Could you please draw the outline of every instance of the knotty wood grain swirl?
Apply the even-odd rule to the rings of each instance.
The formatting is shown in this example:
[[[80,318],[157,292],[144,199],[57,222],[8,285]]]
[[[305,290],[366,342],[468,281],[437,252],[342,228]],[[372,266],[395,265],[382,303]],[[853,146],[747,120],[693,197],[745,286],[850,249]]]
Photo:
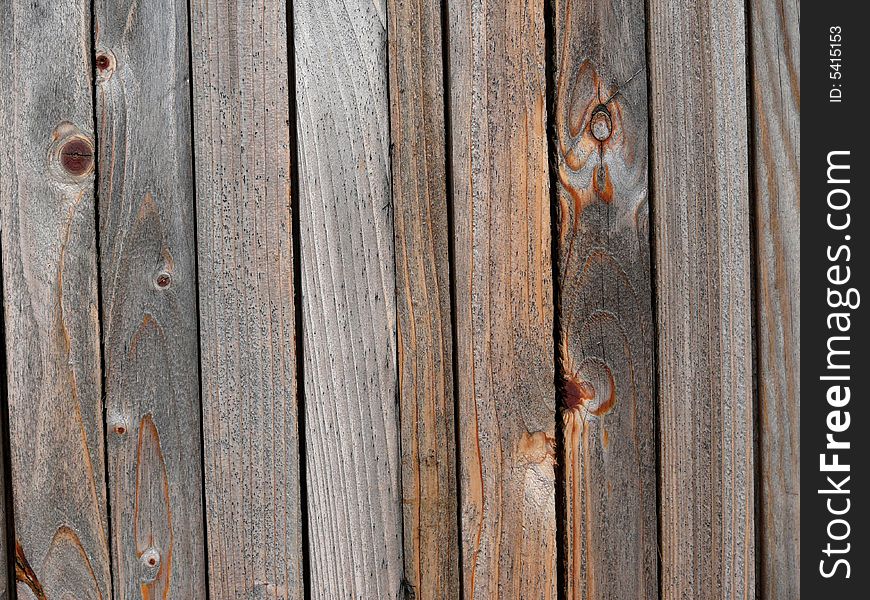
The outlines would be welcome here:
[[[660,430],[662,585],[662,599],[736,600],[755,596],[755,578],[752,331],[751,327],[749,205],[744,3],[736,0],[700,1],[651,0],[649,7],[649,40],[653,166],[654,237],[657,296]]]
[[[415,600],[436,600],[459,597],[458,541],[455,439],[448,216],[442,51],[441,6],[439,2],[409,2],[405,0],[390,0],[388,7],[393,191],[396,250],[396,286],[399,346],[399,389],[401,420],[404,553],[404,576]]]
[[[191,8],[194,134],[200,295],[200,323],[206,507],[210,599],[229,600],[256,598],[299,599],[303,598],[299,453],[291,205],[290,120],[286,3],[279,0],[193,0]]]
[[[297,100],[300,167],[300,217],[302,261],[306,434],[312,598],[320,599],[343,598],[378,599],[399,597],[403,572],[400,481],[401,473],[397,397],[395,277],[389,167],[389,109],[387,91],[386,1],[303,0],[294,2]]]
[[[566,525],[565,547],[567,599],[658,599],[655,445],[654,343],[651,298],[647,179],[647,112],[644,4],[634,0],[617,0],[590,5],[576,0],[562,0],[555,3],[556,93],[556,125],[559,190],[557,247],[560,283],[560,349],[558,357],[564,454]]]
[[[9,58],[0,62],[0,127],[6,137],[0,153],[0,224],[2,228],[4,307],[16,545],[16,564],[27,565],[27,570],[16,569],[18,598],[111,598],[110,565],[107,524],[94,202],[94,168],[90,3],[82,0],[27,1],[11,0],[0,5],[0,55]]]
[[[763,598],[800,598],[800,592],[800,465],[799,430],[800,400],[800,137],[799,127],[800,97],[799,6],[797,2],[764,2],[753,0],[748,3],[752,51],[751,56],[753,123],[753,137],[756,256],[756,296],[758,353],[759,477],[760,511],[757,526],[760,538],[760,591]]]
[[[108,450],[108,483],[111,504],[116,597],[205,598],[206,581],[203,525],[198,344],[196,294],[194,201],[191,156],[187,3],[175,0],[121,3],[99,0],[95,4],[98,139],[99,147],[99,223],[102,283]]]
[[[453,150],[455,275],[459,434],[463,587],[465,600],[556,599],[555,444],[555,407],[552,278],[544,41],[544,4],[539,1],[500,0],[483,4],[449,1],[450,93]]]

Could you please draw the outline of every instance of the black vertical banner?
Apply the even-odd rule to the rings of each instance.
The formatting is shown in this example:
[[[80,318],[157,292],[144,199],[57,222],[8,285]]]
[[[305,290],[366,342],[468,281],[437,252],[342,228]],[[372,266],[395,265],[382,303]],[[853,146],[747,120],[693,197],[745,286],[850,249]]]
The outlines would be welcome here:
[[[870,32],[866,28],[865,7],[861,2],[804,2],[801,24],[802,87],[804,104],[801,111],[801,348],[801,587],[804,598],[847,600],[870,597],[870,533],[867,528],[870,422],[868,387],[870,380],[870,337],[867,314],[870,302],[868,247],[870,241],[868,109],[870,105],[867,82],[870,59]]]

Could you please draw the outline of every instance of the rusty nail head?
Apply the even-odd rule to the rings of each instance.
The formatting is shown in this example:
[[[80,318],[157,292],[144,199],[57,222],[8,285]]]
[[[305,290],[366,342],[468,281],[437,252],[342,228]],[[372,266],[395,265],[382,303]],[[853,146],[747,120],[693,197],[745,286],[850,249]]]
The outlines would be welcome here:
[[[160,288],[166,288],[170,285],[171,281],[171,276],[168,272],[163,272],[157,275],[156,281],[156,285]]]
[[[104,70],[110,66],[111,62],[108,56],[103,53],[99,53],[96,57],[96,65],[99,70]]]

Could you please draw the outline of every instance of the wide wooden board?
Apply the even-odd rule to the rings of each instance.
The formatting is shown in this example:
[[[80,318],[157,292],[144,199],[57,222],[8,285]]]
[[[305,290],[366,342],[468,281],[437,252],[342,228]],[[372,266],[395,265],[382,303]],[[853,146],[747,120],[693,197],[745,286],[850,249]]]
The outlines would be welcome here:
[[[396,259],[396,294],[398,321],[399,394],[401,418],[404,555],[404,578],[415,600],[436,600],[459,597],[457,506],[451,306],[447,188],[441,18],[442,6],[437,2],[413,2],[390,0],[388,7],[392,161]]]
[[[304,0],[294,3],[297,108],[300,167],[300,215],[305,373],[305,404],[311,579],[312,598],[397,598],[403,573],[399,430],[397,398],[395,280],[389,163],[389,109],[387,91],[386,1]]]
[[[484,4],[449,1],[449,47],[453,188],[456,317],[459,439],[460,458],[462,587],[464,600],[556,599],[555,438],[555,409],[552,277],[543,1],[501,0]]]
[[[210,599],[215,600],[246,598],[300,599],[303,595],[298,415],[297,402],[291,199],[290,118],[286,3],[279,0],[194,0],[191,6],[193,109],[198,243],[204,470]]]
[[[647,146],[647,97],[644,2],[633,0],[613,0],[592,5],[574,0],[560,0],[555,3],[555,33],[556,79],[554,124],[558,174],[557,256],[560,297],[558,303],[560,331],[558,361],[563,438],[561,462],[565,476],[565,535],[564,542],[566,598],[570,600],[624,599],[658,599],[657,553],[654,341],[650,275]]]
[[[35,3],[11,0],[0,5],[0,55],[9,58],[0,62],[0,127],[6,140],[0,152],[0,224],[2,228],[3,287],[15,529],[15,551],[18,598],[112,598],[107,524],[94,197],[94,161],[90,1],[62,0]]]
[[[95,1],[96,80],[99,221],[108,459],[108,483],[112,520],[111,526],[115,597],[204,598],[206,583],[203,528],[198,341],[196,291],[194,200],[191,155],[187,3],[177,0],[123,4],[108,0]]]
[[[661,582],[663,599],[735,600],[755,596],[753,385],[753,355],[749,215],[749,180],[744,2],[736,0],[691,2],[687,0],[652,0],[649,5],[650,109],[653,154],[652,171],[659,373]]]

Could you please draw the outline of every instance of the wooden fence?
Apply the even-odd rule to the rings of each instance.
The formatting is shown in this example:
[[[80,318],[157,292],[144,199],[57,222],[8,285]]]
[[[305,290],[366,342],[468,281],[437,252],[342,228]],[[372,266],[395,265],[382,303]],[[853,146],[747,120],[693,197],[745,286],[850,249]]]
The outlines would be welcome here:
[[[0,192],[5,383],[5,510],[0,595],[31,599],[626,600],[796,600],[798,589],[799,237],[799,7],[789,0],[445,0],[0,0]]]

